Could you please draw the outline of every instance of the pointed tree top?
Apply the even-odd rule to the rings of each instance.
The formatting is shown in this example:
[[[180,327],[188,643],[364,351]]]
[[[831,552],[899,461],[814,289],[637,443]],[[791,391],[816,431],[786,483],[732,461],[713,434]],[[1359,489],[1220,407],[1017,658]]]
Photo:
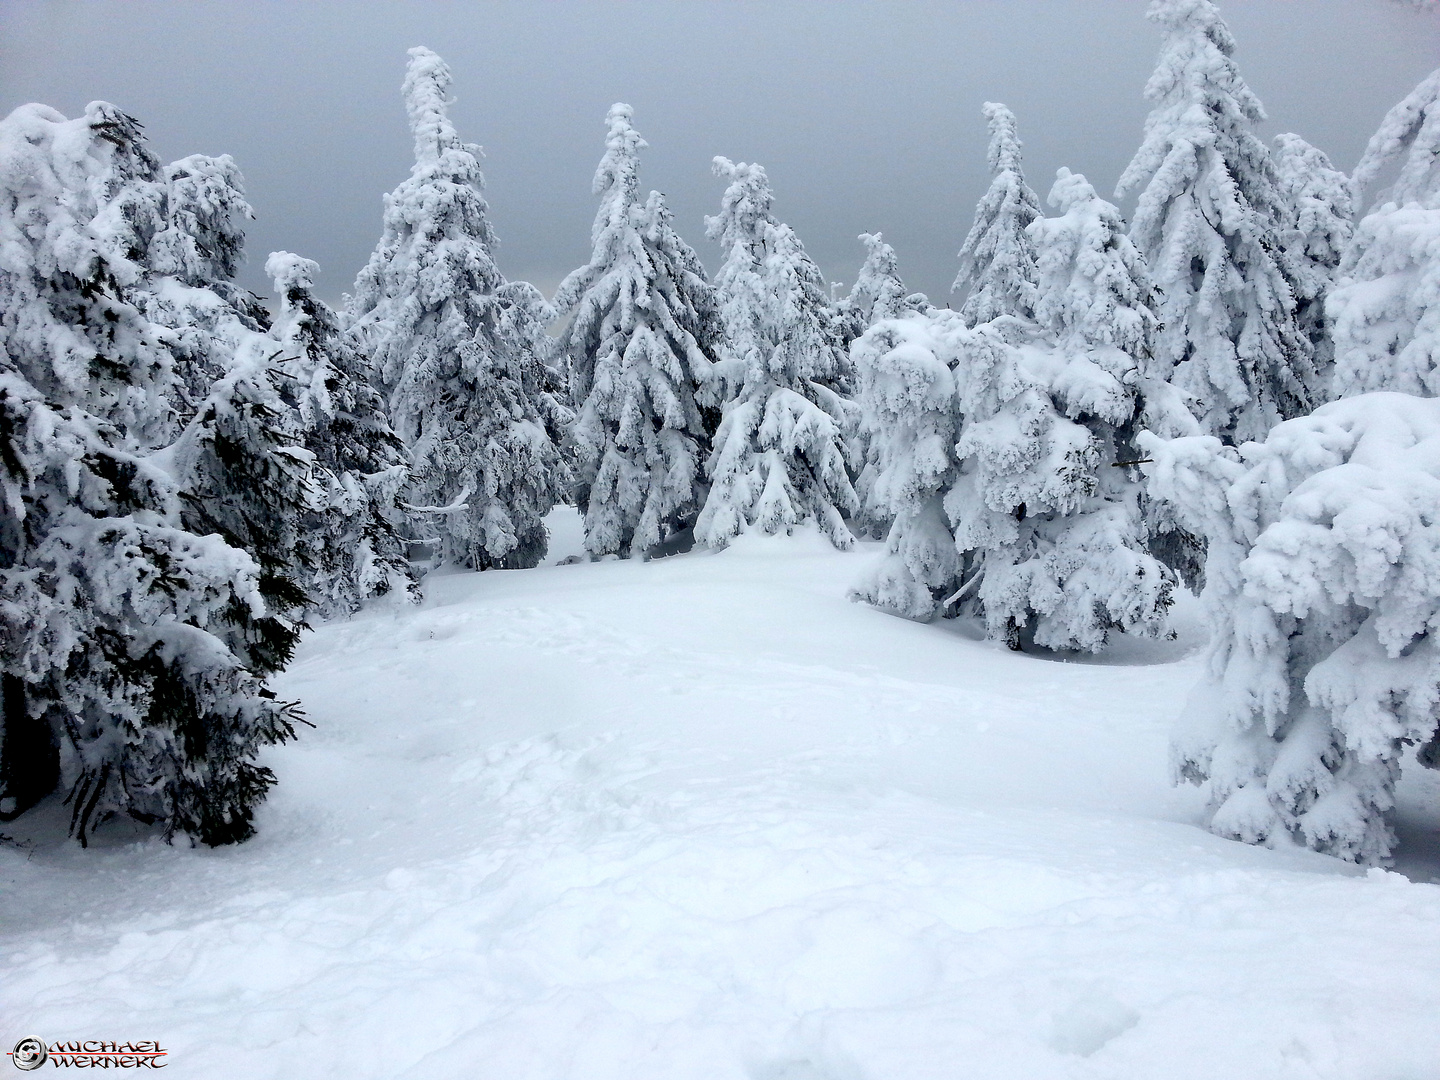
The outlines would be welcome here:
[[[992,174],[1021,171],[1021,142],[1018,135],[1015,115],[1005,104],[996,102],[985,102],[983,106],[983,112],[987,119],[990,136],[987,159]]]
[[[410,57],[402,92],[415,144],[416,163],[435,161],[444,150],[459,144],[458,136],[448,117],[448,107],[451,101],[446,97],[452,78],[448,66],[439,56],[428,48],[418,46],[407,50]]]
[[[606,117],[607,128],[606,151],[599,164],[591,188],[596,195],[617,188],[626,205],[638,202],[638,162],[639,150],[649,145],[632,126],[633,110],[628,104],[616,103],[611,106]]]
[[[1230,97],[1241,115],[1255,123],[1266,119],[1263,105],[1242,79],[1232,58],[1236,45],[1227,24],[1211,0],[1152,0],[1146,17],[1162,26],[1165,33],[1159,62],[1144,91],[1147,100],[1160,101],[1179,99],[1190,103],[1209,102],[1218,94]]]

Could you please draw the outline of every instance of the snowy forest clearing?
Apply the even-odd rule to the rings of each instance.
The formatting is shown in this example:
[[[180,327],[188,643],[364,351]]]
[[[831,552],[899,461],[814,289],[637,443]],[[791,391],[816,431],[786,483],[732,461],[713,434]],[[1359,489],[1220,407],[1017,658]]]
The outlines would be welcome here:
[[[276,688],[303,701],[316,729],[265,756],[280,778],[247,845],[215,849],[120,841],[105,829],[88,852],[55,837],[0,849],[0,1010],[8,1029],[47,1038],[159,1038],[178,1077],[361,1076],[788,1080],[986,1077],[1432,1077],[1440,1056],[1440,895],[1434,774],[1415,769],[1402,787],[1398,873],[1363,869],[1306,851],[1251,848],[1204,832],[1199,793],[1166,785],[1171,724],[1200,673],[1198,613],[1185,606],[1176,643],[1123,642],[1100,660],[1067,663],[966,637],[964,625],[908,623],[843,598],[880,546],[840,553],[814,531],[770,540],[747,535],[722,554],[430,576],[424,608],[371,612],[317,629]],[[552,514],[552,563],[579,548],[579,521],[567,509]]]

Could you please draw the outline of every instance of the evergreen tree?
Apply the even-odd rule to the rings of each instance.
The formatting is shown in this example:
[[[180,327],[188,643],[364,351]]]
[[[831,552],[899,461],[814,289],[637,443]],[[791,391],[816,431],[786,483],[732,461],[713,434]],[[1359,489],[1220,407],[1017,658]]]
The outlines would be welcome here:
[[[974,222],[960,253],[961,266],[951,290],[965,297],[961,312],[971,327],[1003,315],[1031,317],[1036,297],[1036,253],[1026,229],[1041,213],[1038,198],[1025,181],[1021,164],[1021,146],[1013,113],[1004,104],[989,102],[983,106],[990,133],[987,157],[993,180],[977,207]]]
[[[172,391],[175,419],[182,424],[192,419],[214,382],[228,371],[236,336],[222,328],[233,323],[239,333],[264,331],[269,326],[269,313],[259,298],[233,283],[244,256],[245,226],[254,215],[246,199],[241,172],[231,156],[191,155],[164,168],[167,193],[165,223],[149,246],[152,287],[141,299],[147,317],[168,328],[170,348],[175,357],[178,380]]]
[[[838,314],[844,321],[844,340],[847,345],[871,326],[883,319],[900,318],[912,311],[929,311],[931,306],[923,293],[910,293],[899,275],[897,258],[893,248],[883,241],[882,233],[861,233],[858,238],[866,247],[866,258],[849,293],[838,305]]]
[[[1387,820],[1405,746],[1418,746],[1420,763],[1440,767],[1440,733],[1437,729],[1440,672],[1435,613],[1440,603],[1440,555],[1433,515],[1440,502],[1440,401],[1378,392],[1345,399],[1279,425],[1241,455],[1206,436],[1167,441],[1143,435],[1153,491],[1174,503],[1190,528],[1208,537],[1207,585],[1203,596],[1211,633],[1206,677],[1191,696],[1171,747],[1175,777],[1207,787],[1211,830],[1248,843],[1288,844],[1291,840],[1337,857],[1370,863],[1385,862],[1395,840]]]
[[[852,449],[845,436],[857,419],[848,398],[853,386],[853,371],[827,297],[823,277],[791,228],[773,218],[771,186],[762,167],[715,158],[715,171],[728,181],[719,215],[707,219],[707,235],[721,243],[725,259],[716,280],[729,350],[724,375],[729,390],[707,470],[712,486],[696,527],[697,539],[717,548],[751,526],[770,535],[811,519],[836,546],[847,550],[854,542],[843,516],[860,508],[846,468]]]
[[[898,271],[898,261],[892,247],[883,241],[881,233],[859,235],[867,250],[867,257],[848,296],[840,303],[838,312],[847,349],[870,327],[884,320],[899,318],[911,312],[925,313],[933,309],[923,293],[908,293]],[[885,537],[894,519],[875,497],[874,484],[880,468],[877,449],[857,411],[855,429],[851,434],[855,455],[863,462],[855,482],[859,510],[852,521],[852,528],[862,535],[877,538]]]
[[[1287,213],[1281,238],[1295,268],[1296,323],[1310,341],[1319,388],[1328,387],[1333,369],[1333,344],[1325,319],[1325,302],[1333,277],[1354,230],[1349,178],[1334,168],[1326,155],[1295,134],[1276,135],[1274,158]]]
[[[83,842],[99,823],[121,813],[215,845],[250,836],[253,811],[275,778],[254,760],[259,746],[290,738],[298,713],[265,689],[263,679],[289,659],[297,629],[269,604],[289,583],[271,581],[253,557],[208,529],[190,529],[176,447],[159,445],[174,427],[172,333],[146,319],[147,292],[167,283],[153,281],[148,260],[167,219],[167,184],[132,118],[99,101],[74,122],[41,105],[23,106],[0,123],[0,479],[6,501],[0,529],[0,664],[3,668],[4,710],[0,741],[0,817],[12,818],[54,790],[67,792],[73,834]],[[229,443],[223,456],[238,463],[250,448]]]
[[[1133,467],[1133,436],[1141,421],[1181,434],[1195,427],[1168,386],[1145,373],[1157,323],[1145,261],[1125,236],[1118,210],[1098,198],[1084,178],[1062,169],[1049,199],[1063,216],[1032,222],[1028,235],[1038,251],[1035,322],[1004,315],[968,330],[954,313],[879,324],[855,349],[862,362],[862,404],[880,449],[881,471],[875,487],[896,516],[883,561],[854,595],[908,617],[926,617],[951,604],[984,616],[989,634],[1017,648],[1027,640],[1049,648],[1100,650],[1112,629],[1152,636],[1164,632],[1175,575],[1150,552],[1151,534]]]
[[[890,520],[885,554],[851,591],[850,596],[906,618],[926,619],[938,613],[942,599],[955,592],[961,563],[944,498],[958,480],[961,464],[955,449],[961,423],[955,372],[964,353],[990,334],[989,328],[967,329],[960,314],[947,309],[881,320],[852,345],[859,383],[857,398],[869,447],[867,466],[873,469],[866,514]]]
[[[1162,295],[1159,311],[1163,327],[1156,345],[1157,360],[1170,372],[1169,379],[1190,397],[1193,410],[1206,430],[1236,444],[1260,437],[1278,421],[1310,411],[1317,379],[1310,343],[1296,323],[1297,275],[1278,235],[1287,213],[1274,162],[1254,129],[1265,113],[1233,62],[1234,39],[1211,0],[1152,0],[1147,15],[1165,30],[1159,63],[1144,92],[1155,105],[1146,122],[1144,142],[1120,179],[1118,197],[1140,193],[1130,235],[1145,256]]]
[[[506,281],[491,258],[495,237],[488,220],[478,147],[461,141],[447,115],[450,70],[433,51],[414,47],[402,89],[416,149],[411,175],[385,201],[383,237],[357,280],[350,310],[350,327],[388,394],[392,424],[411,449],[411,482],[406,495],[439,531],[447,559],[475,569],[534,566],[543,558],[549,540],[542,519],[563,496],[571,478],[557,444],[570,414],[551,393],[553,344],[544,329],[555,313],[530,283]]]
[[[591,260],[567,276],[556,295],[556,306],[569,321],[561,340],[568,353],[571,393],[578,412],[574,433],[579,463],[577,502],[584,515],[585,547],[592,554],[641,555],[669,536],[692,527],[705,495],[701,469],[714,427],[715,366],[722,335],[713,289],[695,252],[674,232],[662,195],[653,191],[643,205],[639,199],[638,153],[646,144],[631,124],[632,108],[618,102],[608,111],[606,148],[592,185],[601,202],[593,227]]]
[[[312,293],[317,264],[287,252],[272,252],[265,267],[281,299],[280,313],[271,331],[282,350],[279,362],[287,377],[305,447],[314,457],[313,477],[319,492],[318,507],[306,515],[299,542],[314,570],[308,583],[311,603],[324,616],[348,615],[358,609],[364,600],[398,589],[418,599],[416,583],[401,533],[406,519],[397,499],[408,480],[405,448],[389,424],[382,395],[370,384],[355,348],[340,330],[335,313]]]
[[[1335,344],[1334,393],[1338,398],[1380,389],[1440,397],[1440,163],[1440,73],[1438,69],[1387,114],[1352,176],[1357,202],[1385,167],[1404,156],[1396,183],[1362,220],[1340,264],[1326,305]]]

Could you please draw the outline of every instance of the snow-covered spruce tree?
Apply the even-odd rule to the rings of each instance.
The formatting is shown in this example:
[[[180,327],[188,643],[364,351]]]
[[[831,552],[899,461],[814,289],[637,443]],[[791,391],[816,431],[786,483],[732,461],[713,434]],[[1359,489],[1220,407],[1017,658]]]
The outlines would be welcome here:
[[[533,567],[543,558],[549,541],[542,519],[564,497],[570,478],[558,445],[570,414],[549,391],[554,345],[544,330],[555,314],[529,282],[507,282],[491,258],[495,240],[484,199],[479,147],[461,141],[447,115],[450,70],[433,51],[413,48],[402,89],[416,149],[411,175],[385,200],[383,237],[357,280],[349,306],[349,326],[388,394],[392,425],[411,449],[411,476],[407,501],[424,508],[422,530],[440,533],[446,559],[475,569]]]
[[[222,331],[222,325],[235,324],[239,331],[262,332],[269,326],[269,313],[259,298],[233,283],[244,256],[245,226],[254,215],[246,199],[241,172],[231,156],[191,155],[164,168],[167,193],[165,222],[149,247],[152,286],[141,298],[146,316],[167,328],[177,376],[171,395],[176,420],[182,424],[192,419],[214,382],[227,372],[235,334]]]
[[[966,329],[960,313],[944,310],[876,322],[851,348],[857,371],[861,426],[868,439],[867,468],[873,470],[868,487],[867,516],[890,521],[885,555],[850,592],[851,597],[907,618],[926,619],[938,612],[941,599],[955,592],[961,563],[944,498],[958,480],[961,464],[955,451],[960,425],[954,370],[975,336],[988,333]]]
[[[1265,117],[1261,104],[1245,84],[1232,58],[1234,39],[1211,0],[1152,0],[1147,16],[1165,29],[1159,63],[1144,92],[1155,105],[1146,122],[1144,142],[1120,179],[1117,197],[1139,194],[1130,235],[1145,256],[1161,294],[1159,312],[1163,326],[1155,351],[1171,382],[1189,396],[1192,409],[1206,430],[1232,444],[1261,437],[1278,421],[1308,412],[1318,389],[1310,341],[1296,323],[1297,275],[1279,235],[1288,214],[1275,165],[1255,126]]]
[[[724,261],[716,279],[728,349],[724,373],[728,396],[707,469],[712,486],[696,527],[697,540],[719,548],[750,527],[772,535],[811,519],[838,548],[847,549],[855,542],[843,518],[860,508],[846,466],[853,451],[845,435],[859,420],[848,398],[853,386],[853,370],[820,273],[791,228],[773,218],[771,186],[762,166],[715,158],[715,173],[728,181],[719,215],[707,218],[707,234],[722,245]]]
[[[1087,424],[1111,465],[1096,472],[1098,487],[1112,504],[1125,505],[1126,522],[1111,538],[1124,537],[1125,547],[1142,547],[1193,586],[1203,579],[1204,541],[1183,528],[1166,505],[1147,498],[1135,468],[1113,464],[1143,458],[1133,439],[1141,428],[1169,437],[1199,434],[1199,428],[1182,395],[1157,372],[1153,352],[1159,325],[1157,297],[1144,257],[1125,233],[1125,224],[1116,206],[1100,198],[1084,177],[1061,168],[1048,199],[1062,216],[1039,219],[1029,230],[1039,252],[1040,296],[1035,314],[1065,365],[1052,387],[1067,416]],[[1141,522],[1130,519],[1137,499]]]
[[[871,326],[883,320],[901,317],[911,312],[928,312],[932,308],[924,293],[909,293],[899,275],[897,258],[892,247],[883,241],[881,233],[859,235],[868,253],[850,293],[836,305],[844,345],[848,349]],[[852,519],[851,527],[858,534],[875,538],[885,537],[892,523],[891,515],[874,498],[873,485],[879,470],[878,456],[856,411],[854,429],[851,435],[854,454],[862,463],[854,483],[859,509]]]
[[[1026,229],[1041,215],[1038,197],[1026,182],[1021,165],[1021,147],[1014,115],[1004,104],[989,102],[983,106],[990,133],[987,157],[992,176],[990,187],[977,205],[975,219],[960,252],[961,267],[951,289],[965,298],[961,311],[970,327],[1003,315],[1031,317],[1036,299],[1036,252]]]
[[[98,824],[121,813],[215,845],[250,836],[253,811],[275,778],[254,760],[258,747],[293,736],[294,707],[276,701],[262,681],[291,655],[296,628],[268,614],[264,574],[251,557],[212,532],[185,528],[173,452],[156,446],[170,426],[173,367],[166,330],[147,321],[138,302],[152,283],[146,259],[166,220],[166,184],[133,119],[98,101],[72,122],[45,106],[25,105],[0,122],[0,480],[6,502],[0,520],[0,664],[3,668],[4,710],[0,738],[0,817],[12,818],[52,791],[67,792],[72,832],[83,842]],[[237,655],[229,642],[238,634],[256,645]]]
[[[578,456],[577,503],[584,516],[585,548],[592,555],[642,556],[661,541],[692,526],[706,495],[701,471],[714,429],[717,386],[713,369],[723,337],[714,291],[696,254],[675,232],[662,196],[654,191],[643,205],[639,199],[638,153],[646,144],[632,125],[632,108],[619,102],[608,111],[606,148],[592,184],[601,201],[592,231],[592,258],[562,281],[554,303],[569,322],[560,340],[569,357],[570,386],[577,413],[574,435]]]
[[[1334,393],[1337,398],[1380,389],[1440,397],[1440,73],[1438,69],[1387,114],[1352,176],[1357,203],[1385,167],[1404,155],[1397,182],[1362,220],[1337,272],[1327,305],[1335,349]]]
[[[314,455],[313,479],[318,490],[317,507],[305,515],[299,542],[313,568],[308,585],[311,606],[325,617],[354,613],[366,599],[399,590],[414,599],[419,596],[402,532],[407,520],[396,500],[408,481],[407,455],[403,443],[389,425],[383,396],[368,380],[365,367],[351,342],[341,331],[335,313],[314,295],[313,283],[318,264],[287,252],[274,252],[265,265],[282,303],[271,332],[283,350],[277,364],[286,372],[305,448]]]
[[[1143,436],[1155,462],[1147,468],[1153,492],[1174,502],[1190,526],[1208,537],[1207,585],[1203,596],[1212,630],[1207,677],[1192,695],[1171,750],[1176,779],[1209,786],[1211,830],[1252,844],[1296,842],[1342,858],[1371,863],[1385,861],[1394,839],[1386,820],[1405,745],[1418,745],[1420,763],[1440,767],[1440,647],[1440,540],[1433,520],[1440,501],[1440,401],[1391,393],[1349,397],[1277,426],[1263,443],[1228,450],[1211,436],[1166,441]]]
[[[858,238],[866,249],[866,256],[851,290],[836,306],[843,323],[843,337],[846,344],[863,334],[866,329],[883,319],[899,318],[913,311],[926,312],[932,307],[924,293],[910,293],[899,274],[898,261],[894,250],[879,233],[861,233]]]
[[[1017,648],[1027,640],[1048,648],[1100,650],[1112,629],[1152,637],[1164,633],[1175,575],[1149,552],[1149,536],[1135,479],[1123,462],[1135,459],[1130,439],[1149,405],[1161,427],[1185,424],[1162,390],[1149,402],[1140,396],[1151,384],[1143,369],[1157,323],[1145,261],[1123,235],[1118,211],[1098,197],[1083,177],[1061,170],[1049,200],[1063,216],[1035,221],[1027,231],[1037,250],[1036,324],[1006,316],[989,323],[990,335],[976,335],[956,367],[958,406],[963,419],[956,449],[963,465],[945,500],[966,578],[959,601],[983,613],[989,635]]]
[[[884,559],[855,595],[910,618],[932,615],[945,599],[984,616],[989,634],[1016,647],[1029,640],[1046,647],[1099,650],[1113,629],[1150,636],[1163,633],[1175,575],[1151,553],[1152,540],[1134,470],[1122,464],[1136,457],[1132,440],[1141,422],[1178,434],[1195,430],[1173,390],[1144,371],[1157,324],[1145,261],[1125,236],[1118,210],[1098,197],[1084,178],[1062,169],[1049,199],[1063,216],[1035,221],[1028,230],[1038,252],[1035,322],[1006,315],[968,330],[954,313],[878,324],[855,349],[862,373],[862,403],[883,463],[875,488],[896,516]]]
[[[1333,277],[1354,230],[1350,177],[1332,167],[1329,157],[1296,134],[1276,135],[1274,158],[1287,213],[1280,236],[1293,263],[1297,325],[1311,342],[1318,397],[1327,391],[1333,375],[1333,344],[1325,318],[1325,302]]]
[[[271,317],[259,298],[234,284],[233,276],[243,258],[244,225],[251,217],[239,169],[228,155],[217,158],[194,155],[165,168],[166,207],[164,227],[156,232],[148,254],[150,273],[135,299],[166,340],[175,365],[167,403],[181,433],[165,454],[166,465],[177,482],[182,527],[203,535],[217,533],[255,558],[262,570],[261,591],[270,606],[266,621],[254,627],[242,619],[226,633],[231,648],[264,671],[277,655],[275,644],[299,632],[291,624],[308,605],[319,582],[315,552],[299,539],[309,531],[306,521],[324,505],[324,485],[316,483],[314,458],[304,448],[298,387],[280,362],[284,348],[267,333]]]

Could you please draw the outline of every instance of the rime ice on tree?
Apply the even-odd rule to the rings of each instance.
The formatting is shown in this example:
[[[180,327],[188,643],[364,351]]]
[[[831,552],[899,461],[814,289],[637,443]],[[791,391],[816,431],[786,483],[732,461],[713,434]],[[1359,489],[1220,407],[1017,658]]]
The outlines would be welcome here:
[[[412,452],[408,502],[422,508],[420,530],[441,537],[447,559],[475,568],[536,566],[548,547],[543,517],[565,494],[570,478],[557,444],[570,415],[550,391],[555,375],[546,367],[554,346],[544,329],[555,313],[530,284],[506,281],[490,255],[495,242],[482,193],[481,148],[461,141],[447,115],[450,70],[432,51],[412,48],[403,90],[415,146],[415,163],[408,178],[385,200],[384,233],[367,266],[360,272],[349,307],[351,329],[388,392],[392,423]]]
[[[299,590],[280,567],[265,569],[240,540],[286,538],[292,505],[252,506],[247,536],[196,525],[196,478],[185,459],[204,455],[207,411],[226,413],[224,458],[233,471],[253,474],[290,467],[303,484],[308,465],[267,437],[271,430],[222,389],[209,394],[177,445],[164,445],[186,411],[171,346],[182,336],[179,322],[160,327],[146,318],[161,293],[204,294],[215,313],[229,305],[205,285],[234,266],[222,249],[181,269],[175,254],[206,249],[204,237],[190,233],[190,248],[165,232],[200,227],[172,216],[166,177],[144,146],[134,119],[99,101],[73,122],[43,106],[23,106],[0,123],[0,329],[5,354],[0,376],[0,482],[6,501],[0,520],[0,656],[4,687],[3,735],[0,739],[0,816],[13,817],[53,790],[67,792],[72,832],[82,840],[105,819],[124,813],[215,845],[249,837],[253,812],[275,777],[254,761],[259,747],[291,737],[296,713],[265,689],[263,679],[287,662],[299,630],[286,616]],[[154,275],[151,257],[188,282]],[[172,315],[193,306],[166,302]]]
[[[901,317],[911,312],[928,312],[932,307],[923,293],[909,293],[899,275],[897,258],[893,249],[879,234],[863,233],[858,237],[866,248],[867,255],[850,293],[837,305],[843,339],[847,349],[870,327],[883,320]],[[851,525],[861,534],[879,538],[886,534],[892,522],[891,515],[878,504],[873,492],[873,484],[879,468],[877,456],[857,415],[851,435],[856,454],[864,461],[854,485],[860,508]]]
[[[1176,778],[1208,785],[1212,830],[1253,844],[1294,841],[1343,858],[1372,863],[1384,861],[1395,841],[1386,820],[1405,744],[1419,745],[1421,763],[1440,766],[1436,719],[1440,706],[1440,549],[1433,517],[1440,502],[1440,401],[1385,392],[1343,399],[1275,427],[1263,444],[1249,444],[1238,453],[1209,436],[1166,441],[1147,435],[1152,492],[1175,503],[1188,526],[1208,537],[1207,585],[1203,596],[1212,630],[1207,679],[1193,694],[1172,748]]]
[[[1206,430],[1234,444],[1262,436],[1276,422],[1309,411],[1317,389],[1311,343],[1296,323],[1297,274],[1279,239],[1287,212],[1275,165],[1254,127],[1265,116],[1260,102],[1244,83],[1232,58],[1234,40],[1211,0],[1152,0],[1147,16],[1164,28],[1164,41],[1156,70],[1144,90],[1154,107],[1146,122],[1143,144],[1119,180],[1118,197],[1139,193],[1130,235],[1146,258],[1162,295],[1159,312],[1163,327],[1155,351],[1173,383],[1190,397],[1192,409]]]
[[[365,369],[351,342],[341,332],[334,312],[313,294],[313,281],[318,264],[287,252],[275,252],[268,257],[264,271],[273,279],[282,306],[271,333],[283,349],[278,362],[286,374],[305,448],[314,455],[315,505],[306,515],[301,543],[313,568],[308,585],[311,604],[324,616],[350,615],[367,599],[398,590],[413,597],[419,595],[401,534],[406,518],[396,499],[410,478],[404,446],[389,424],[382,395],[367,381]]]
[[[714,374],[722,332],[713,292],[697,255],[674,231],[662,195],[653,191],[643,205],[639,198],[638,153],[646,144],[632,125],[630,106],[616,103],[608,112],[606,149],[592,184],[601,201],[592,231],[592,254],[589,263],[571,273],[560,286],[555,303],[569,323],[561,342],[568,354],[571,391],[577,410],[574,438],[579,456],[577,502],[584,515],[585,547],[592,554],[641,555],[668,536],[691,527],[704,499],[702,471],[713,428]]]
[[[1084,178],[1061,169],[1050,198],[1063,216],[1033,221],[1027,234],[1038,253],[1034,321],[1005,315],[970,329],[953,311],[880,323],[855,345],[865,422],[877,449],[876,497],[895,515],[885,557],[853,595],[907,617],[929,617],[945,602],[983,614],[989,635],[1017,647],[1027,640],[1052,648],[1099,650],[1112,629],[1149,636],[1163,633],[1175,575],[1151,553],[1154,538],[1131,466],[1134,434],[1141,421],[1178,435],[1195,427],[1170,387],[1149,375],[1150,346],[1157,326],[1148,274],[1114,207],[1098,198]]]
[[[1293,264],[1297,324],[1312,344],[1318,389],[1324,391],[1332,377],[1333,349],[1330,333],[1325,321],[1325,301],[1336,270],[1354,231],[1350,178],[1332,167],[1329,157],[1295,134],[1276,135],[1274,158],[1286,209],[1285,225],[1280,234]]]
[[[847,397],[854,378],[839,328],[827,303],[823,278],[792,230],[772,217],[770,184],[762,167],[715,158],[716,173],[728,181],[720,214],[707,219],[707,234],[721,244],[725,259],[716,279],[729,353],[723,373],[729,391],[707,469],[712,485],[695,530],[698,540],[719,548],[750,527],[771,535],[811,519],[838,548],[849,548],[854,541],[843,517],[859,508],[848,474],[845,431],[854,421]]]
[[[1387,114],[1352,177],[1357,199],[1385,167],[1404,155],[1397,183],[1361,221],[1341,263],[1326,305],[1333,332],[1335,355],[1334,392],[1337,398],[1379,389],[1440,397],[1440,163],[1440,73],[1438,69]]]
[[[1028,317],[1033,314],[1037,278],[1035,249],[1026,229],[1041,215],[1038,198],[1026,183],[1021,165],[1021,148],[1014,115],[1004,104],[988,102],[983,106],[990,133],[987,158],[992,175],[991,185],[977,207],[974,221],[960,253],[961,267],[951,289],[965,298],[961,311],[968,325],[974,326],[1004,315]]]

